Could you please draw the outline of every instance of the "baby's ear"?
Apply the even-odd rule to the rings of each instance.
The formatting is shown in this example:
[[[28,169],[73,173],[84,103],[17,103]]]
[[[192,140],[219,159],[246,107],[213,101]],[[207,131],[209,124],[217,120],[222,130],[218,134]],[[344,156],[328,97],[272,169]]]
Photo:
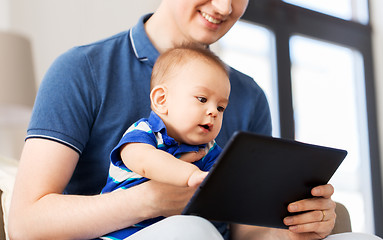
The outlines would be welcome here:
[[[167,114],[168,110],[167,111],[167,106],[166,102],[167,98],[167,93],[168,91],[166,87],[162,85],[157,85],[159,86],[154,87],[151,92],[150,94],[151,104],[153,109],[156,113],[163,114]]]

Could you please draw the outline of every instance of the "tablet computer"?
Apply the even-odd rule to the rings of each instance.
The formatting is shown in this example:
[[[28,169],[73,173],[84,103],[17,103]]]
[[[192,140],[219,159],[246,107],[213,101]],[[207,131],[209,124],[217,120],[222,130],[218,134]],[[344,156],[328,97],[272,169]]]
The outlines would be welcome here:
[[[315,186],[326,184],[335,172],[347,154],[345,150],[338,149],[265,136],[244,132],[236,132],[232,137],[216,161],[208,175],[199,187],[183,211],[183,215],[197,215],[213,221],[254,225],[279,228],[287,228],[282,219],[291,214],[287,210],[288,204],[298,200],[312,197],[311,190]]]

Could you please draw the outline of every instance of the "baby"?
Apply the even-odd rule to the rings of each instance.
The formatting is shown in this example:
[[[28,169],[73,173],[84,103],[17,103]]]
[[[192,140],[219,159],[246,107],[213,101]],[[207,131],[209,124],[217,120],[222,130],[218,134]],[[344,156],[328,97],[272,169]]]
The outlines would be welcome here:
[[[224,112],[228,104],[230,92],[230,84],[227,67],[214,53],[207,49],[195,46],[180,46],[169,50],[160,55],[153,68],[151,79],[151,88],[150,97],[152,111],[149,118],[139,120],[129,128],[111,154],[111,163],[107,183],[102,193],[110,192],[119,189],[125,189],[143,182],[149,179],[178,186],[191,187],[198,186],[206,176],[208,171],[215,161],[221,150],[214,140],[220,131]],[[146,220],[129,228],[115,232],[110,235],[115,239],[124,238],[160,219],[160,218]],[[204,151],[206,155],[201,159],[192,163],[185,159],[179,159],[184,153]],[[105,236],[104,239],[112,239]]]

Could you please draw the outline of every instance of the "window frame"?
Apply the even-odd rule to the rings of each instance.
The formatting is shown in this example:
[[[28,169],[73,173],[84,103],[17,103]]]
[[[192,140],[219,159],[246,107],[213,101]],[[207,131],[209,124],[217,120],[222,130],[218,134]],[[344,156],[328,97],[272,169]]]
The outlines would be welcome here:
[[[364,24],[345,20],[297,6],[286,3],[281,0],[250,0],[246,11],[242,18],[251,23],[262,25],[274,32],[275,36],[276,70],[279,110],[280,135],[282,138],[295,139],[295,134],[294,119],[291,84],[291,72],[290,49],[289,42],[291,36],[299,34],[325,41],[339,44],[359,51],[363,58],[364,70],[366,103],[368,130],[372,193],[375,231],[376,235],[383,237],[383,208],[380,159],[376,102],[372,48],[372,29],[370,23]]]

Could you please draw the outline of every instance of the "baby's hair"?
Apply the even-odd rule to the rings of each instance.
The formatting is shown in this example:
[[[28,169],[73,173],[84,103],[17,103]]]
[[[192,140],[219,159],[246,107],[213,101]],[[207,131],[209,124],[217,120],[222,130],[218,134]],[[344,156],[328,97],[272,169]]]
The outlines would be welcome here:
[[[207,48],[202,47],[197,45],[182,45],[169,49],[160,55],[157,60],[153,67],[151,78],[151,89],[157,85],[162,83],[166,80],[168,76],[176,71],[181,67],[192,61],[197,60],[202,60],[207,62],[207,63],[216,65],[223,70],[228,77],[229,75],[229,70],[227,66],[220,58]]]

